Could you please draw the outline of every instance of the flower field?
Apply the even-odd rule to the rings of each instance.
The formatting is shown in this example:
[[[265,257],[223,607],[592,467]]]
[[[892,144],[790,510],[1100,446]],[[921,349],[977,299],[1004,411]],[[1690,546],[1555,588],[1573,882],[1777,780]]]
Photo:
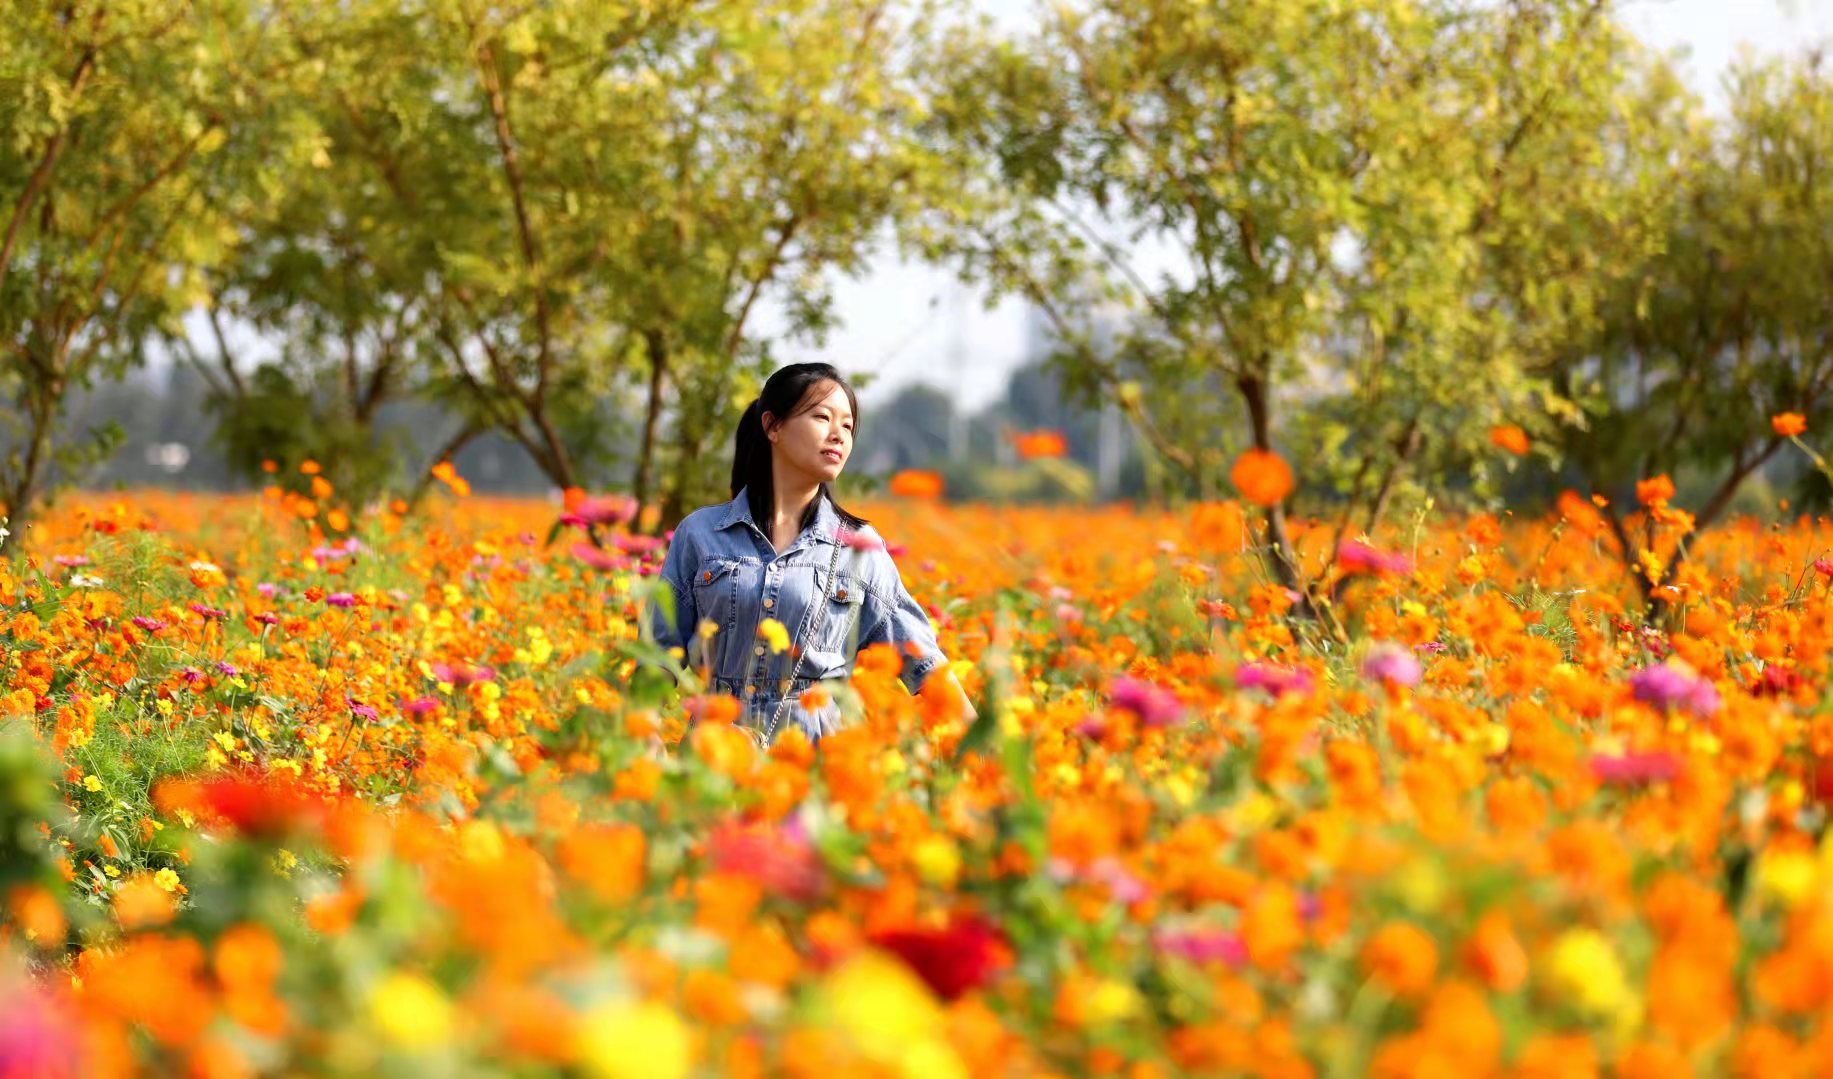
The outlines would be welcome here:
[[[1628,524],[1666,571],[1659,618],[1645,625],[1611,533],[1576,495],[1547,519],[1425,516],[1336,549],[1334,522],[1290,522],[1295,548],[1330,580],[1327,618],[1298,617],[1294,594],[1265,577],[1240,508],[993,510],[903,500],[866,506],[982,714],[972,727],[898,683],[899,656],[869,649],[837,697],[851,722],[816,749],[792,731],[763,758],[730,722],[736,701],[673,690],[668,658],[641,637],[658,545],[618,532],[588,543],[556,504],[441,497],[422,510],[319,522],[281,499],[80,495],[40,522],[32,557],[0,564],[0,1075],[794,1076],[1217,1075],[1815,1075],[1833,1069],[1833,845],[1822,844],[1833,737],[1827,694],[1833,533],[1814,522],[1736,522],[1679,548],[1685,517],[1655,485]]]

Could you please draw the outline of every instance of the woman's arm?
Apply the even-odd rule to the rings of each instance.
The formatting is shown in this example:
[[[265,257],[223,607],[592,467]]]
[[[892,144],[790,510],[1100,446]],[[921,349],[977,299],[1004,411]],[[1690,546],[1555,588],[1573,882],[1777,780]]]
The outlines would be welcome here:
[[[940,693],[951,700],[955,709],[963,719],[970,723],[979,715],[954,672],[948,665],[944,664],[933,673],[924,683],[921,692],[925,695]]]
[[[659,576],[673,600],[674,611],[672,621],[659,599],[651,605],[650,623],[654,640],[667,649],[680,649],[680,654],[676,657],[685,667],[688,662],[686,652],[688,643],[694,636],[699,620],[692,586],[688,579],[691,563],[691,541],[678,529],[669,544]]]

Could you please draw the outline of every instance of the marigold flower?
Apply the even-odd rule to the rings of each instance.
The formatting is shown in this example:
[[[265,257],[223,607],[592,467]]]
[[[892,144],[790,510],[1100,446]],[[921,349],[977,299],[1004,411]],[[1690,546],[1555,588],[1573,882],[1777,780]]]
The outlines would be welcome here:
[[[1061,432],[1050,430],[1013,433],[1011,439],[1020,458],[1027,460],[1045,458],[1059,458],[1065,456],[1068,451],[1067,440]]]
[[[434,1049],[450,1040],[456,1019],[451,1001],[437,985],[422,975],[401,971],[393,971],[386,975],[369,991],[366,1002],[369,1020],[390,1044],[409,1051],[425,1051]]]
[[[1376,931],[1362,948],[1361,961],[1370,977],[1398,996],[1415,996],[1430,988],[1437,969],[1438,951],[1434,940],[1417,926],[1406,922],[1389,922]]]
[[[1636,482],[1636,493],[1638,501],[1645,506],[1662,506],[1672,499],[1675,493],[1675,485],[1666,473],[1647,479]]]
[[[685,1079],[691,1072],[695,1061],[691,1032],[679,1015],[665,1004],[649,1001],[608,1000],[585,1012],[579,1027],[579,1062],[584,1071],[597,1079]]]
[[[1806,430],[1806,417],[1800,413],[1784,412],[1771,417],[1770,423],[1775,434],[1781,437],[1790,438],[1802,435]]]
[[[1515,456],[1522,456],[1528,453],[1531,445],[1528,437],[1524,430],[1518,426],[1510,424],[1493,426],[1488,433],[1489,441],[1494,445]]]
[[[1245,451],[1235,461],[1230,472],[1230,481],[1247,501],[1263,507],[1272,507],[1284,501],[1294,489],[1294,478],[1289,465],[1277,453],[1256,448]]]
[[[932,471],[906,469],[894,474],[889,483],[889,489],[892,494],[902,497],[920,499],[935,499],[943,494],[943,479],[940,474]]]

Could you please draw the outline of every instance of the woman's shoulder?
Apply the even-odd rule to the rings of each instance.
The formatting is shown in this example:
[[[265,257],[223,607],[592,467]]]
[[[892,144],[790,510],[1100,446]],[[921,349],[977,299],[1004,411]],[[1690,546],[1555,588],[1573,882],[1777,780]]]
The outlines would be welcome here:
[[[675,526],[674,536],[677,540],[684,536],[697,537],[703,536],[715,530],[723,523],[730,508],[730,503],[717,503],[700,507],[690,512]]]

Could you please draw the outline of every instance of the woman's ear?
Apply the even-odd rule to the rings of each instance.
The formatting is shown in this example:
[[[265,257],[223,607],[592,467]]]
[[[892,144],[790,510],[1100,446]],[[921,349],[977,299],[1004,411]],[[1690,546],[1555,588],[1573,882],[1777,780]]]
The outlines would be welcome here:
[[[768,440],[774,444],[778,441],[778,433],[775,427],[775,418],[773,413],[767,411],[760,413],[760,424],[765,433]]]

